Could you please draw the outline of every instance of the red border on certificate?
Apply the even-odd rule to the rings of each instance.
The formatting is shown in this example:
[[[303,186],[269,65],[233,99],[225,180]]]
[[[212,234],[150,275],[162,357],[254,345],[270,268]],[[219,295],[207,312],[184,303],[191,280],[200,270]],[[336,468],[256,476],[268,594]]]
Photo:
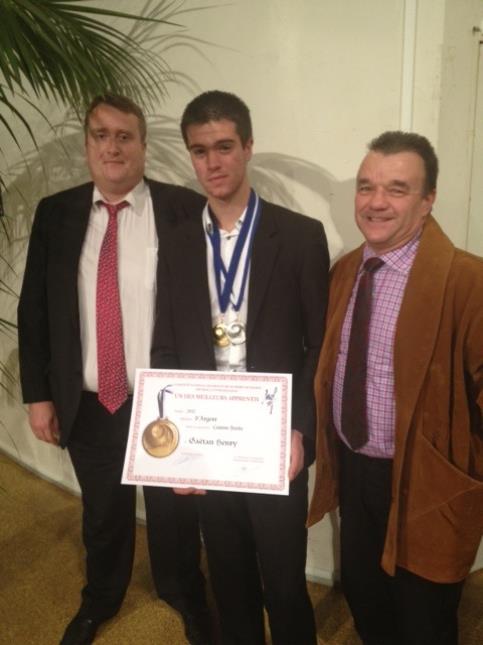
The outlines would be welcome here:
[[[288,469],[290,457],[291,417],[291,374],[142,369],[137,370],[130,427],[122,480],[126,484],[138,484],[169,487],[192,487],[210,490],[225,490],[288,495]],[[161,447],[162,457],[149,454],[142,437],[149,425],[162,427],[168,423],[173,453],[163,454],[171,448]],[[179,440],[175,445],[169,427],[179,432]],[[158,401],[163,400],[163,410],[159,409]]]

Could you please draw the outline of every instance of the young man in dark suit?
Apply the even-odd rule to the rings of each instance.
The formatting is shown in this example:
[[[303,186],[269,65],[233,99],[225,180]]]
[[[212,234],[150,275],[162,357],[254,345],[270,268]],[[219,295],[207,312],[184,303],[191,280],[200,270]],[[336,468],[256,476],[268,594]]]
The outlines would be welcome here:
[[[259,645],[265,642],[263,608],[268,612],[273,645],[316,644],[315,624],[305,579],[306,548],[307,468],[313,457],[314,411],[312,382],[323,334],[327,294],[328,251],[321,223],[262,200],[250,187],[247,173],[253,142],[249,110],[237,96],[214,90],[198,96],[186,108],[180,125],[197,177],[209,200],[203,209],[176,227],[158,265],[158,306],[153,343],[152,366],[164,368],[291,373],[293,377],[293,397],[290,475],[290,492],[288,496],[179,489],[179,494],[197,494],[214,595],[220,615],[222,644]]]
[[[68,449],[82,492],[87,583],[82,591],[81,608],[64,632],[62,645],[91,643],[100,624],[118,612],[130,580],[134,551],[135,525],[135,487],[120,485],[132,400],[131,396],[135,367],[148,367],[153,325],[158,238],[165,235],[165,222],[171,217],[202,208],[200,196],[185,189],[145,179],[146,122],[140,107],[125,97],[108,95],[95,98],[86,113],[85,136],[87,162],[93,181],[43,199],[38,205],[33,225],[18,313],[20,364],[24,401],[29,404],[29,420],[33,433],[40,440]],[[199,532],[196,511],[192,500],[177,497],[171,491],[155,488],[144,488],[151,567],[158,595],[182,613],[188,638],[193,643],[207,642],[203,578],[199,570]]]

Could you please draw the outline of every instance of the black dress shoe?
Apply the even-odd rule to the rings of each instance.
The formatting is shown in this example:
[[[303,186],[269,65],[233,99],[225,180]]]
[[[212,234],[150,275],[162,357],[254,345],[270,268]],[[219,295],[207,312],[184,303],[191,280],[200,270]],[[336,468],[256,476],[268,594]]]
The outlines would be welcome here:
[[[90,645],[94,640],[98,627],[103,621],[83,613],[79,612],[68,625],[61,641],[60,640],[60,645]]]
[[[211,624],[211,618],[207,607],[190,607],[190,609],[185,609],[180,612],[183,620],[185,635],[190,645],[213,645],[212,629]]]
[[[197,595],[192,597],[174,596],[165,596],[161,599],[166,602],[181,615],[184,627],[185,635],[190,645],[213,645],[214,641],[212,629],[211,616],[204,597]]]

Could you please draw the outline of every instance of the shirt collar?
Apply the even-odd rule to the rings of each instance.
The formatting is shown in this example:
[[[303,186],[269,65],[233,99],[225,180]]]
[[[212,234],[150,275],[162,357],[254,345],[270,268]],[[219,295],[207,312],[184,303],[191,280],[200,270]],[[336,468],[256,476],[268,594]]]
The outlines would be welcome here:
[[[127,201],[132,208],[135,214],[141,215],[144,211],[144,207],[149,196],[149,189],[143,178],[134,188],[121,199],[117,201]],[[105,201],[105,199],[97,186],[95,184],[93,194],[93,207],[98,208],[101,206],[97,203],[100,201]]]
[[[400,247],[380,256],[387,267],[404,274],[407,275],[412,267],[420,241],[422,231],[419,231],[411,240],[401,247]],[[368,259],[376,256],[376,253],[366,244],[363,251],[363,260],[358,272],[361,272],[364,262]]]
[[[206,233],[211,233],[212,228],[213,224],[212,220],[209,214],[208,205],[208,201],[203,210],[202,216],[203,222],[203,227]],[[228,233],[223,229],[219,229],[221,234],[230,234],[228,235],[238,234],[241,228],[246,214],[247,208],[245,209],[235,224],[234,230]]]

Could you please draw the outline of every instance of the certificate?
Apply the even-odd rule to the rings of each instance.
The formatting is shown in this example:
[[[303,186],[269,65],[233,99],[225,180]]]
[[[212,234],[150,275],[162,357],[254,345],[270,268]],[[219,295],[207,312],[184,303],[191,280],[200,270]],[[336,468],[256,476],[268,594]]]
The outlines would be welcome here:
[[[131,419],[122,479],[122,483],[172,487],[193,487],[205,489],[288,495],[289,490],[288,473],[291,439],[291,375],[284,374],[138,369],[136,375]]]

